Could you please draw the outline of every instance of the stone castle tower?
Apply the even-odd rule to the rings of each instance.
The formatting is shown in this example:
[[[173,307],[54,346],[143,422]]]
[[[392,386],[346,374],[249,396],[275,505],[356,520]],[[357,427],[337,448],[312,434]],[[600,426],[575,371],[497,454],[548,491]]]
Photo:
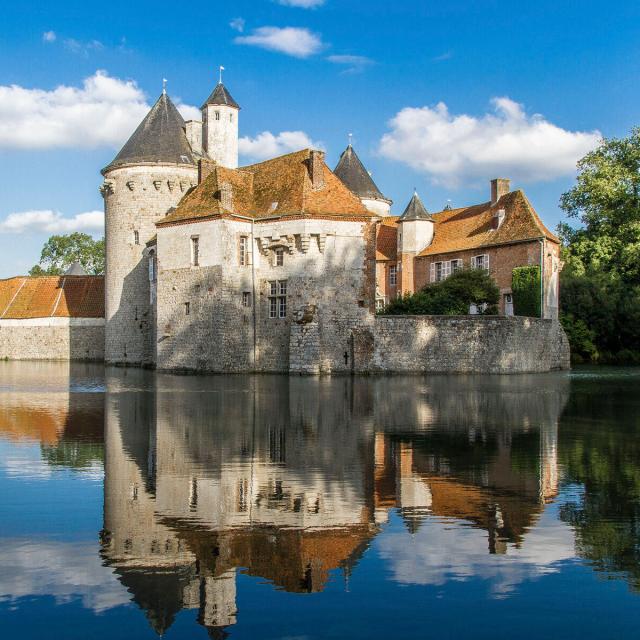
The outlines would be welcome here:
[[[200,157],[208,157],[227,167],[238,167],[238,105],[220,82],[202,107],[203,122],[193,121],[185,122],[175,106],[164,91],[147,115],[111,163],[102,170],[104,181],[100,189],[105,201],[106,274],[105,279],[105,362],[138,365],[152,364],[155,359],[155,322],[151,282],[155,277],[155,255],[147,245],[156,235],[155,223],[177,205],[185,193],[198,182],[197,162]]]

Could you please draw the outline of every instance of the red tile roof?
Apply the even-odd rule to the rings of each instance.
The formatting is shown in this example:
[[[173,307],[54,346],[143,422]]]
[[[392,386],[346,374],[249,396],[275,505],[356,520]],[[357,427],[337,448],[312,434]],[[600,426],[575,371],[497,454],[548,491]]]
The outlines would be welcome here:
[[[158,222],[158,226],[182,221],[234,214],[258,219],[267,217],[292,215],[346,217],[352,216],[369,218],[374,217],[358,199],[322,161],[324,185],[319,188],[313,188],[309,172],[311,149],[305,149],[256,164],[236,169],[230,169],[218,166],[195,188],[185,195],[175,210]],[[223,185],[231,186],[232,209],[224,209],[221,194]]]
[[[559,242],[558,238],[545,226],[522,191],[518,190],[505,195],[494,205],[485,203],[468,207],[447,210],[432,214],[434,225],[434,237],[431,244],[418,255],[423,256],[436,255],[453,252],[545,238],[553,242]],[[384,217],[378,226],[377,235],[376,260],[381,261],[397,260],[396,249],[398,223],[399,217]],[[494,217],[499,209],[504,209],[505,217],[499,229],[495,229]]]
[[[20,276],[0,281],[0,319],[23,319],[47,317],[76,318],[104,318],[104,276],[44,276],[32,277]]]

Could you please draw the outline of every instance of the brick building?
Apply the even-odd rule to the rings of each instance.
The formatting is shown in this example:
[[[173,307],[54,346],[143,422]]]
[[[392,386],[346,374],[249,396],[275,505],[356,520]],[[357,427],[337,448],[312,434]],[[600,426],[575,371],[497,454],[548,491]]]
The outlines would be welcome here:
[[[427,211],[416,193],[401,216],[383,218],[377,228],[377,243],[376,264],[377,281],[376,302],[379,309],[397,295],[415,292],[432,283],[443,280],[456,270],[467,268],[482,268],[488,271],[500,289],[500,313],[513,316],[513,307],[511,287],[513,268],[530,265],[540,266],[544,318],[558,319],[558,281],[560,266],[560,240],[546,228],[522,191],[510,191],[508,179],[496,179],[491,182],[491,201],[463,208],[448,209],[432,214]]]

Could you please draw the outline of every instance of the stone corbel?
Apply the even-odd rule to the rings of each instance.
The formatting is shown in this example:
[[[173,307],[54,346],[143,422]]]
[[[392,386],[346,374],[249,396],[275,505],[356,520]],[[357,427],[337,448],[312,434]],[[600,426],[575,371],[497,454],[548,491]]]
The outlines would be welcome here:
[[[322,233],[318,235],[318,244],[320,253],[324,253],[325,246],[326,242],[327,234],[323,233]]]
[[[179,183],[180,189],[183,193],[188,188],[188,184],[185,182],[182,181]]]
[[[161,180],[154,180],[153,182],[154,188],[158,191],[160,190],[162,182]]]
[[[310,245],[310,234],[301,234],[300,236],[301,250],[304,255],[308,252]]]
[[[105,198],[110,195],[112,195],[114,191],[113,186],[113,182],[109,181],[105,181],[99,188],[99,190],[103,198]]]
[[[177,184],[173,181],[167,181],[167,184],[170,192],[172,192],[174,189],[176,185]]]
[[[135,181],[131,180],[126,182],[126,185],[130,191],[134,191],[135,185]]]
[[[281,240],[282,244],[284,244],[287,249],[289,254],[293,254],[295,250],[295,236],[293,235],[288,235],[283,239]],[[283,241],[286,240],[286,243]]]

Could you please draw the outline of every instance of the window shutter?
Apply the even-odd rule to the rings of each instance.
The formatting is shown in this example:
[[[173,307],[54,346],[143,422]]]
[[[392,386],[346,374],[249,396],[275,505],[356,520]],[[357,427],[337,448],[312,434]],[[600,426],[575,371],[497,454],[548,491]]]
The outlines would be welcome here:
[[[486,257],[486,269],[488,272],[489,268],[489,254],[486,254],[485,259]]]
[[[435,281],[435,263],[431,263],[430,268],[430,281],[433,282]]]

